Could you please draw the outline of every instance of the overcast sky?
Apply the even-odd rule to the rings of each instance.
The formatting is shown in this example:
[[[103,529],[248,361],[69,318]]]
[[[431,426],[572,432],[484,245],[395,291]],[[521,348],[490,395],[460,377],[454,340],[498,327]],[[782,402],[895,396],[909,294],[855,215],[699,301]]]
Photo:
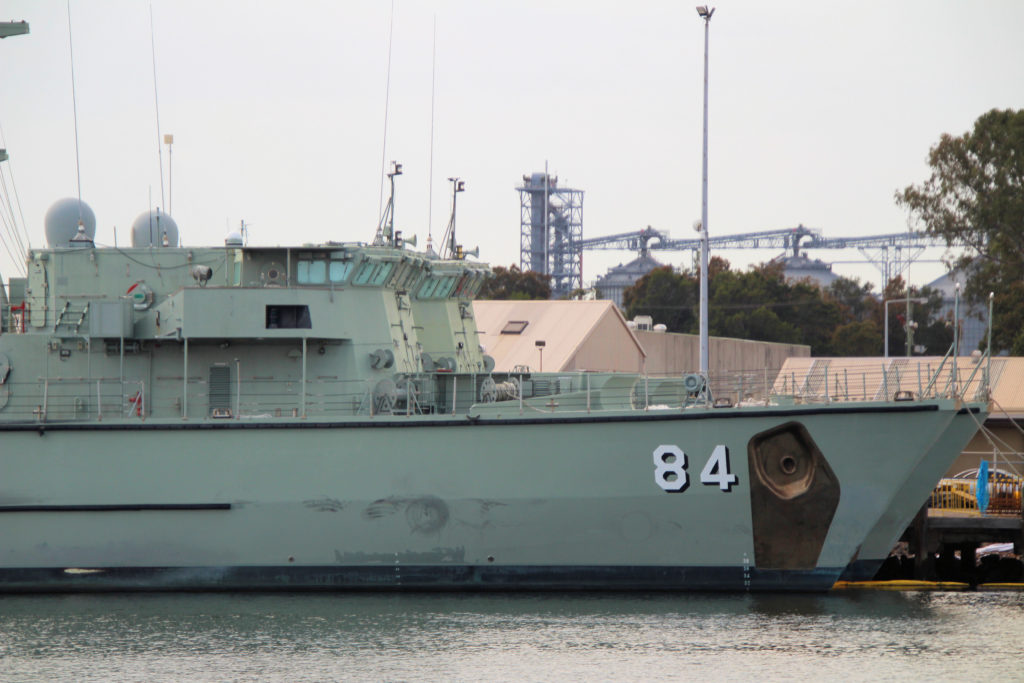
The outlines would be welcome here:
[[[307,1],[70,0],[82,197],[97,214],[97,242],[126,244],[132,220],[151,206],[169,206],[187,245],[219,244],[244,218],[254,245],[371,240],[378,222],[391,4],[387,0]],[[450,175],[467,182],[459,201],[459,240],[496,266],[519,262],[519,182],[547,162],[561,185],[584,190],[584,237],[653,227],[687,238],[700,211],[703,24],[691,4],[665,1],[473,0],[395,0],[386,160],[401,161],[395,228],[426,238],[430,212],[435,240],[443,234],[450,210]],[[758,2],[722,0],[710,24],[710,233],[719,235],[806,225],[834,237],[906,231],[908,218],[893,202],[894,190],[927,178],[926,153],[943,132],[964,133],[989,108],[1024,108],[1024,3],[1015,1]],[[67,6],[64,0],[4,1],[4,19],[29,21],[32,33],[0,41],[0,121],[18,194],[33,246],[43,246],[43,216],[53,200],[77,194]],[[153,60],[155,43],[160,132],[174,134],[172,184],[164,149],[164,188],[161,192]],[[635,256],[627,252],[586,252],[585,281]],[[432,23],[437,24],[432,211],[430,187]],[[835,271],[878,283],[878,272],[868,265],[836,264]],[[728,251],[722,254],[736,265],[767,260],[776,252]],[[923,283],[943,272],[939,264],[914,265],[910,281]],[[856,251],[811,253],[827,261],[862,259]],[[659,252],[662,262],[690,265],[690,254]],[[4,274],[12,273],[9,259],[0,258]],[[150,6],[156,39],[150,43]]]

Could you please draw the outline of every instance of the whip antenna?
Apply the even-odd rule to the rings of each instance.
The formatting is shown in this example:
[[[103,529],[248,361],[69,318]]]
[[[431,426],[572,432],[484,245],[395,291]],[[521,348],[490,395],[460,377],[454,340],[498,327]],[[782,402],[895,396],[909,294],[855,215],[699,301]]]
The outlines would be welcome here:
[[[433,19],[432,75],[431,107],[430,148],[429,176],[428,187],[428,247],[432,244],[432,214],[434,145],[436,85],[436,13]]]
[[[74,68],[72,28],[70,5],[70,0],[66,1],[68,22],[69,48],[73,111],[75,142],[75,157],[79,221],[79,225],[83,225],[83,218],[81,192],[80,161],[79,160],[79,143],[77,119],[77,113]]]
[[[162,159],[162,153],[159,112],[156,63],[155,50],[155,33],[154,28],[152,2],[149,6],[151,37],[151,44],[153,75],[154,97],[156,119],[158,150],[158,159],[160,171],[161,207],[166,207],[164,195],[164,179]]]
[[[394,8],[394,0],[392,0],[389,27],[388,54],[385,103],[384,122],[381,168],[379,202],[378,213],[380,214],[383,210],[383,188],[386,169],[385,162],[386,157],[390,86],[392,47]]]

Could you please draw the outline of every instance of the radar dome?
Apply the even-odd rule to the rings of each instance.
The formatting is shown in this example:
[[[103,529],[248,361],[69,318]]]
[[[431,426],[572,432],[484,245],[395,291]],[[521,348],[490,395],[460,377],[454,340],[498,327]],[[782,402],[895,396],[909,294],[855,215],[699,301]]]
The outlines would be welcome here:
[[[91,240],[95,237],[96,225],[95,215],[90,207],[76,198],[65,198],[57,201],[49,208],[44,218],[45,235],[50,248],[67,247],[71,246],[71,240],[77,235],[79,219],[83,225],[85,235]]]
[[[139,215],[132,224],[132,247],[156,247],[165,246],[164,238],[166,235],[166,246],[177,246],[179,235],[178,228],[173,218],[158,209]]]

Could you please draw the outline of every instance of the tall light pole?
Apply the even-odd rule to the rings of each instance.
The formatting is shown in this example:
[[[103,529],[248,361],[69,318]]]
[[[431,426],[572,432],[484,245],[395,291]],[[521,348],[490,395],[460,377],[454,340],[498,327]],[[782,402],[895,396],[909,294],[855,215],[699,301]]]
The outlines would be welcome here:
[[[925,298],[910,298],[908,289],[908,296],[884,301],[884,358],[889,359],[889,305],[893,303],[905,303],[908,311],[908,316],[904,324],[907,332],[907,356],[910,357],[910,346],[912,343],[912,334],[910,327],[912,322],[909,316],[910,306],[911,302],[922,304],[926,304],[929,300]]]
[[[709,371],[708,303],[708,48],[709,24],[715,8],[709,10],[707,6],[697,6],[697,13],[705,21],[704,60],[703,122],[702,187],[701,246],[700,314],[700,372],[707,378]]]

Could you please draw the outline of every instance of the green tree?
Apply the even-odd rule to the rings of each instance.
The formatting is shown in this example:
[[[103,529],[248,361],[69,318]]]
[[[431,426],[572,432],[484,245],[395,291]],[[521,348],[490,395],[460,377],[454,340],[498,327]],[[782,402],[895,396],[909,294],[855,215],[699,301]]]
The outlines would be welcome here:
[[[669,265],[651,270],[623,293],[623,305],[626,317],[632,319],[639,315],[650,315],[656,323],[664,323],[669,331],[676,332],[693,333],[698,325],[699,283],[696,277],[689,273],[676,273]]]
[[[853,278],[839,277],[824,289],[824,295],[839,305],[842,318],[845,322],[857,322],[874,321],[877,327],[882,315],[879,302],[872,294],[873,285],[869,283],[861,284],[859,279]]]
[[[882,322],[882,302],[872,294],[873,285],[869,283],[861,284],[858,278],[839,277],[824,289],[823,296],[837,305],[840,322],[833,330],[830,341],[832,353],[837,356],[852,357],[875,356],[882,355],[884,344]]]
[[[821,290],[809,281],[793,283],[786,281],[782,263],[768,263],[741,271],[732,270],[726,260],[714,256],[709,263],[709,334],[714,335],[774,342],[809,344],[816,355],[833,354],[833,335],[835,327],[844,321],[840,304],[823,296]],[[698,305],[699,285],[697,275],[688,272],[676,273],[667,266],[651,272],[624,293],[625,316],[651,315],[657,322],[664,322],[670,331],[695,333],[699,331]]]
[[[930,234],[944,237],[948,244],[965,245],[968,253],[948,265],[964,270],[967,279],[966,298],[976,303],[986,302],[989,292],[994,292],[995,323],[993,329],[993,346],[1024,356],[1024,177],[1024,110],[992,110],[977,118],[973,129],[957,137],[945,133],[927,155],[932,174],[925,182],[896,192],[895,199]]]
[[[792,282],[786,280],[782,262],[771,262],[752,267],[744,272],[729,271],[720,273],[710,281],[710,329],[712,334],[783,343],[798,343],[810,345],[815,355],[831,355],[832,332],[841,319],[839,305],[825,298],[817,285],[808,280]]]
[[[487,280],[476,298],[483,299],[495,299],[512,300],[549,299],[551,295],[551,276],[541,274],[534,271],[521,271],[516,265],[512,265],[508,268],[497,266],[493,268],[493,277]]]
[[[729,270],[718,273],[709,284],[709,327],[712,334],[738,338],[789,343],[802,343],[802,333],[792,322],[784,320],[789,297],[788,286],[783,277],[782,267],[773,264],[750,268],[745,273]]]
[[[872,320],[864,320],[845,323],[835,328],[832,335],[831,344],[834,355],[848,357],[879,356],[883,351],[883,338],[877,324]]]

